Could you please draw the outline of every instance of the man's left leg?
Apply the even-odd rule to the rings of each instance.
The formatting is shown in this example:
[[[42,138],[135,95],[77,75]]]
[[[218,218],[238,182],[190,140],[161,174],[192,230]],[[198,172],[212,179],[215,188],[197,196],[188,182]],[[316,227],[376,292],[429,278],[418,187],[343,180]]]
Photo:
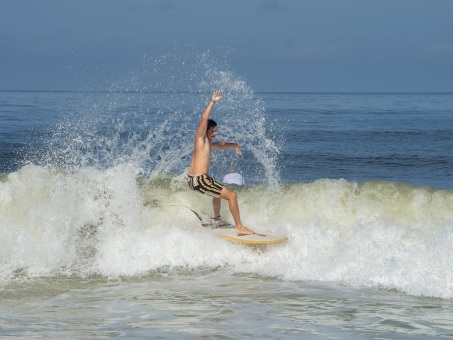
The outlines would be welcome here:
[[[223,187],[220,196],[220,198],[225,199],[227,200],[229,205],[229,209],[233,217],[236,227],[236,234],[239,235],[244,235],[253,234],[254,232],[255,231],[249,229],[243,225],[240,216],[239,207],[237,198],[237,194],[234,192],[225,187]]]

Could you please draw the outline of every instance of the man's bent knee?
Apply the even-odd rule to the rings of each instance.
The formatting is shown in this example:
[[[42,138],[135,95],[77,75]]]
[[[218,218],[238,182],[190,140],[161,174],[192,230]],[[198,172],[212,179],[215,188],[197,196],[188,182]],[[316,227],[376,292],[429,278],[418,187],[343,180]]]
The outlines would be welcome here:
[[[236,192],[230,191],[228,200],[238,201],[237,200],[237,194],[235,193]]]
[[[237,200],[237,194],[235,192],[228,189],[224,187],[221,194],[221,197],[229,201],[232,200]]]

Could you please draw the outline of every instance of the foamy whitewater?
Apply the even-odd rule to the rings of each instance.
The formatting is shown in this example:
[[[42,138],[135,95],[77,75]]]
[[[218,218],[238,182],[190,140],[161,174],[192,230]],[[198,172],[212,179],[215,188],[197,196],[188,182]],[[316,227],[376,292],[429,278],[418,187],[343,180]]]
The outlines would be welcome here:
[[[218,66],[209,55],[201,55],[186,80],[194,84],[190,92],[151,92],[136,78],[125,92],[118,83],[106,93],[84,93],[4,94],[3,106],[18,100],[38,103],[30,109],[45,112],[50,102],[52,115],[38,134],[19,151],[16,163],[3,163],[4,168],[11,167],[0,179],[0,335],[31,337],[66,337],[85,338],[122,336],[175,338],[224,337],[316,338],[331,337],[364,338],[401,336],[405,338],[453,336],[453,190],[410,184],[425,177],[408,177],[408,183],[374,178],[362,181],[302,172],[300,168],[317,167],[317,163],[294,155],[310,154],[313,144],[306,140],[300,145],[297,138],[307,138],[310,114],[296,123],[288,123],[292,116],[270,117],[265,99],[255,94],[242,79]],[[210,198],[188,190],[185,178],[192,150],[193,134],[212,89],[223,88],[224,97],[212,112],[219,125],[218,140],[238,141],[244,152],[243,158],[237,158],[233,150],[216,153],[213,157],[212,174],[220,180],[230,164],[236,167],[246,176],[247,186],[237,187],[242,218],[246,225],[269,230],[288,236],[287,243],[265,247],[250,247],[225,241],[195,226],[198,221],[191,208],[204,216],[213,215]],[[275,94],[267,97],[273,111],[281,103],[291,103],[295,96],[290,94],[272,105]],[[323,116],[317,117],[313,129],[313,136],[329,127],[316,128]],[[230,220],[226,203],[222,207],[222,216]],[[398,152],[393,152],[392,165],[398,160]],[[333,130],[348,135],[342,128],[333,126]],[[319,173],[330,168],[324,164]]]
[[[238,188],[242,214],[249,225],[258,226],[289,236],[288,243],[258,252],[254,249],[232,244],[194,228],[197,219],[187,206],[210,217],[211,209],[207,198],[187,190],[185,179],[173,178],[137,179],[135,167],[119,165],[103,171],[87,167],[72,173],[30,165],[10,175],[1,185],[2,224],[1,235],[1,277],[5,280],[21,275],[32,277],[55,275],[75,275],[84,277],[95,274],[110,277],[142,275],[163,268],[189,269],[225,267],[236,273],[251,273],[293,281],[333,281],[356,287],[379,287],[399,290],[409,294],[451,299],[453,295],[451,260],[453,209],[453,192],[385,182],[353,183],[342,180],[321,179],[309,184],[295,183],[276,186],[261,185]],[[228,216],[227,208],[223,207],[222,215]]]

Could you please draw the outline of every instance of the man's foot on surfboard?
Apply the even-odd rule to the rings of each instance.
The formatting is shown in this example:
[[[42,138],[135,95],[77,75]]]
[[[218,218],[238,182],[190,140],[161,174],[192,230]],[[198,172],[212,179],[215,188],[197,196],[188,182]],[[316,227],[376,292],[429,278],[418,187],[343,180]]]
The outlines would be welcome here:
[[[249,229],[248,228],[243,226],[244,227],[240,228],[236,227],[236,232],[237,236],[239,236],[250,235],[256,233],[253,230]]]

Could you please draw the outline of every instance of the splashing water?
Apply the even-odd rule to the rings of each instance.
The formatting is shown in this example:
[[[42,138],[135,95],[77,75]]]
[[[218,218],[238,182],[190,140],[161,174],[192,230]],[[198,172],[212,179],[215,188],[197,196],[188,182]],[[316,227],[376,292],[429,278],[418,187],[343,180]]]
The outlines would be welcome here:
[[[221,89],[223,93],[222,101],[213,111],[211,115],[219,124],[218,140],[239,142],[245,155],[239,160],[233,151],[214,153],[212,161],[212,175],[222,177],[229,165],[234,165],[247,174],[248,183],[262,183],[277,184],[279,176],[276,163],[279,152],[278,143],[271,138],[266,128],[273,125],[266,121],[266,109],[262,100],[255,97],[250,87],[231,71],[219,68],[218,62],[207,52],[195,57],[188,55],[184,58],[177,54],[166,54],[158,58],[143,58],[140,71],[117,82],[105,93],[87,93],[74,114],[66,116],[53,135],[46,151],[28,158],[35,163],[61,167],[73,170],[86,167],[105,169],[121,164],[127,164],[135,168],[137,175],[154,178],[163,175],[175,177],[182,176],[187,170],[193,148],[193,137],[203,110],[214,90]],[[163,73],[167,75],[167,81],[163,82]]]

